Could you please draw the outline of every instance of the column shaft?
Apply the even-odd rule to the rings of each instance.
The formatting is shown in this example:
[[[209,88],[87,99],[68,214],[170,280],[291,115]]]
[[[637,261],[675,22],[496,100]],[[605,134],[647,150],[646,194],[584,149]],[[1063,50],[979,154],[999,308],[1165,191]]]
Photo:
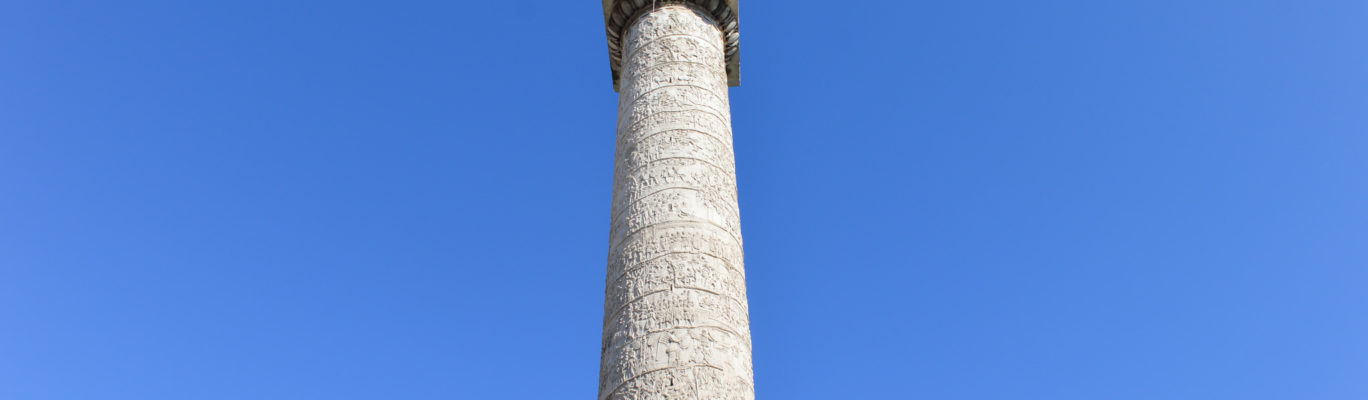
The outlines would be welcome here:
[[[722,32],[709,15],[684,4],[667,4],[642,12],[624,33],[620,96],[599,399],[703,399],[750,400],[754,398],[749,326]]]

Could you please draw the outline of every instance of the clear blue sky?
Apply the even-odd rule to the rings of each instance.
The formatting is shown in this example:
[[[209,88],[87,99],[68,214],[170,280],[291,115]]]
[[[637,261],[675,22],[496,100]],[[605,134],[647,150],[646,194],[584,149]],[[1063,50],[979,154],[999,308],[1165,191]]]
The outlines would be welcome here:
[[[1363,1],[1109,1],[861,2],[748,0],[742,8],[744,86],[731,90],[759,395],[764,399],[1368,399],[1368,19]],[[11,1],[0,2],[0,399],[593,399],[597,384],[616,107],[598,1]]]

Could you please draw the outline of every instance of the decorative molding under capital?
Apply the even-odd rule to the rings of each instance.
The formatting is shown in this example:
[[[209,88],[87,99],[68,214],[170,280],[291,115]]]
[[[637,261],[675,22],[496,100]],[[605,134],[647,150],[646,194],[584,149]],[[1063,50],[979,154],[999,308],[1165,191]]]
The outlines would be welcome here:
[[[608,42],[611,72],[615,91],[619,89],[619,82],[622,60],[622,38],[626,35],[625,31],[641,12],[651,8],[671,4],[687,4],[711,15],[724,35],[726,67],[729,86],[740,86],[739,51],[739,0],[603,0],[605,22]]]

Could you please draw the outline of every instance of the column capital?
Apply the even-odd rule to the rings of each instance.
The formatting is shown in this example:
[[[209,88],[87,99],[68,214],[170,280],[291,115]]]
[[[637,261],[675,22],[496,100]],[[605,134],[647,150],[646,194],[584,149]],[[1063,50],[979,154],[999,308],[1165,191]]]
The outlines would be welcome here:
[[[641,12],[654,6],[670,4],[687,4],[709,14],[723,33],[725,45],[726,70],[729,86],[740,86],[739,53],[739,0],[603,0],[604,14],[614,90],[618,90],[624,44],[621,39],[626,36],[626,30]]]

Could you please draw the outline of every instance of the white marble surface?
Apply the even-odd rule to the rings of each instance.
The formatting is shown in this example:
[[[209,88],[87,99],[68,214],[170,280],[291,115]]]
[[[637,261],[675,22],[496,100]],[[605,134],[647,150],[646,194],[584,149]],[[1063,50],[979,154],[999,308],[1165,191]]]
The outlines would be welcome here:
[[[599,399],[754,399],[747,303],[722,33],[709,16],[682,5],[666,5],[646,13],[633,22],[624,39],[623,60],[605,310]]]

